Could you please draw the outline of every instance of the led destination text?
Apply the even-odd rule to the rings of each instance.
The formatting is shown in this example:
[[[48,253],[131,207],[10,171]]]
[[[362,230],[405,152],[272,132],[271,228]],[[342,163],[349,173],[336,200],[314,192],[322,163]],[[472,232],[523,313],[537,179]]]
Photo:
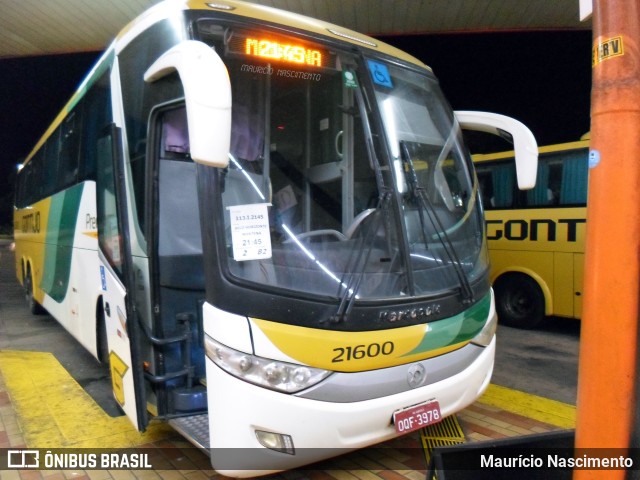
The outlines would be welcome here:
[[[286,62],[321,67],[322,65],[322,54],[319,50],[307,48],[301,45],[286,44],[263,39],[247,38],[245,41],[245,53],[249,55],[264,58],[284,61]]]

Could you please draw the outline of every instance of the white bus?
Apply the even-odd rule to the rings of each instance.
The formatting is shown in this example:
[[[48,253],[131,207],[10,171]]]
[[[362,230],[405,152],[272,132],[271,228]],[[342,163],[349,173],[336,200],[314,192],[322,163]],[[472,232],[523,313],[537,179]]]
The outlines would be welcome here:
[[[18,177],[15,215],[16,271],[33,311],[44,308],[100,360],[110,364],[115,399],[136,427],[143,431],[152,418],[163,419],[209,453],[215,470],[243,477],[287,469],[393,438],[450,415],[475,401],[489,383],[494,359],[496,318],[490,285],[485,225],[472,161],[462,142],[460,126],[514,136],[523,185],[535,177],[536,144],[527,127],[501,115],[451,111],[430,69],[414,58],[379,41],[334,25],[257,5],[227,0],[216,2],[174,0],[158,4],[127,26],[117,37],[29,155]]]

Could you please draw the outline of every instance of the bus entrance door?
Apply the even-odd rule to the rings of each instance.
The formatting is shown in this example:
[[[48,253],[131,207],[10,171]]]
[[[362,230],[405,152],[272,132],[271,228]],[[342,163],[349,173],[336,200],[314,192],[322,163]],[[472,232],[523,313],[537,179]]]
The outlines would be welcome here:
[[[138,430],[144,431],[147,423],[143,384],[143,373],[139,350],[139,327],[132,295],[134,283],[127,217],[126,183],[124,179],[124,163],[121,145],[121,130],[112,124],[98,142],[96,190],[100,267],[104,329],[112,382],[114,398]]]

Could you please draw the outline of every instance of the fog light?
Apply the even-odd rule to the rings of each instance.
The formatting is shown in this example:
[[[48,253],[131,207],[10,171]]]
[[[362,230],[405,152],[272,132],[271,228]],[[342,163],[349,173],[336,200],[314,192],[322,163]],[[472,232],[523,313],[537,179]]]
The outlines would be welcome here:
[[[294,455],[295,451],[291,436],[272,432],[256,430],[255,432],[258,440],[261,445],[269,449],[283,453]]]

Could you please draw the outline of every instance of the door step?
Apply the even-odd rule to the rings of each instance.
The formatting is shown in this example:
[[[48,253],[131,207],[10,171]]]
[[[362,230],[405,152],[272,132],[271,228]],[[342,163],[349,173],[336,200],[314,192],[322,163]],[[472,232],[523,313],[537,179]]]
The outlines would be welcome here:
[[[210,444],[209,439],[209,429],[208,414],[197,415],[170,419],[169,424],[179,433],[196,446],[204,450],[204,451],[208,456]]]

